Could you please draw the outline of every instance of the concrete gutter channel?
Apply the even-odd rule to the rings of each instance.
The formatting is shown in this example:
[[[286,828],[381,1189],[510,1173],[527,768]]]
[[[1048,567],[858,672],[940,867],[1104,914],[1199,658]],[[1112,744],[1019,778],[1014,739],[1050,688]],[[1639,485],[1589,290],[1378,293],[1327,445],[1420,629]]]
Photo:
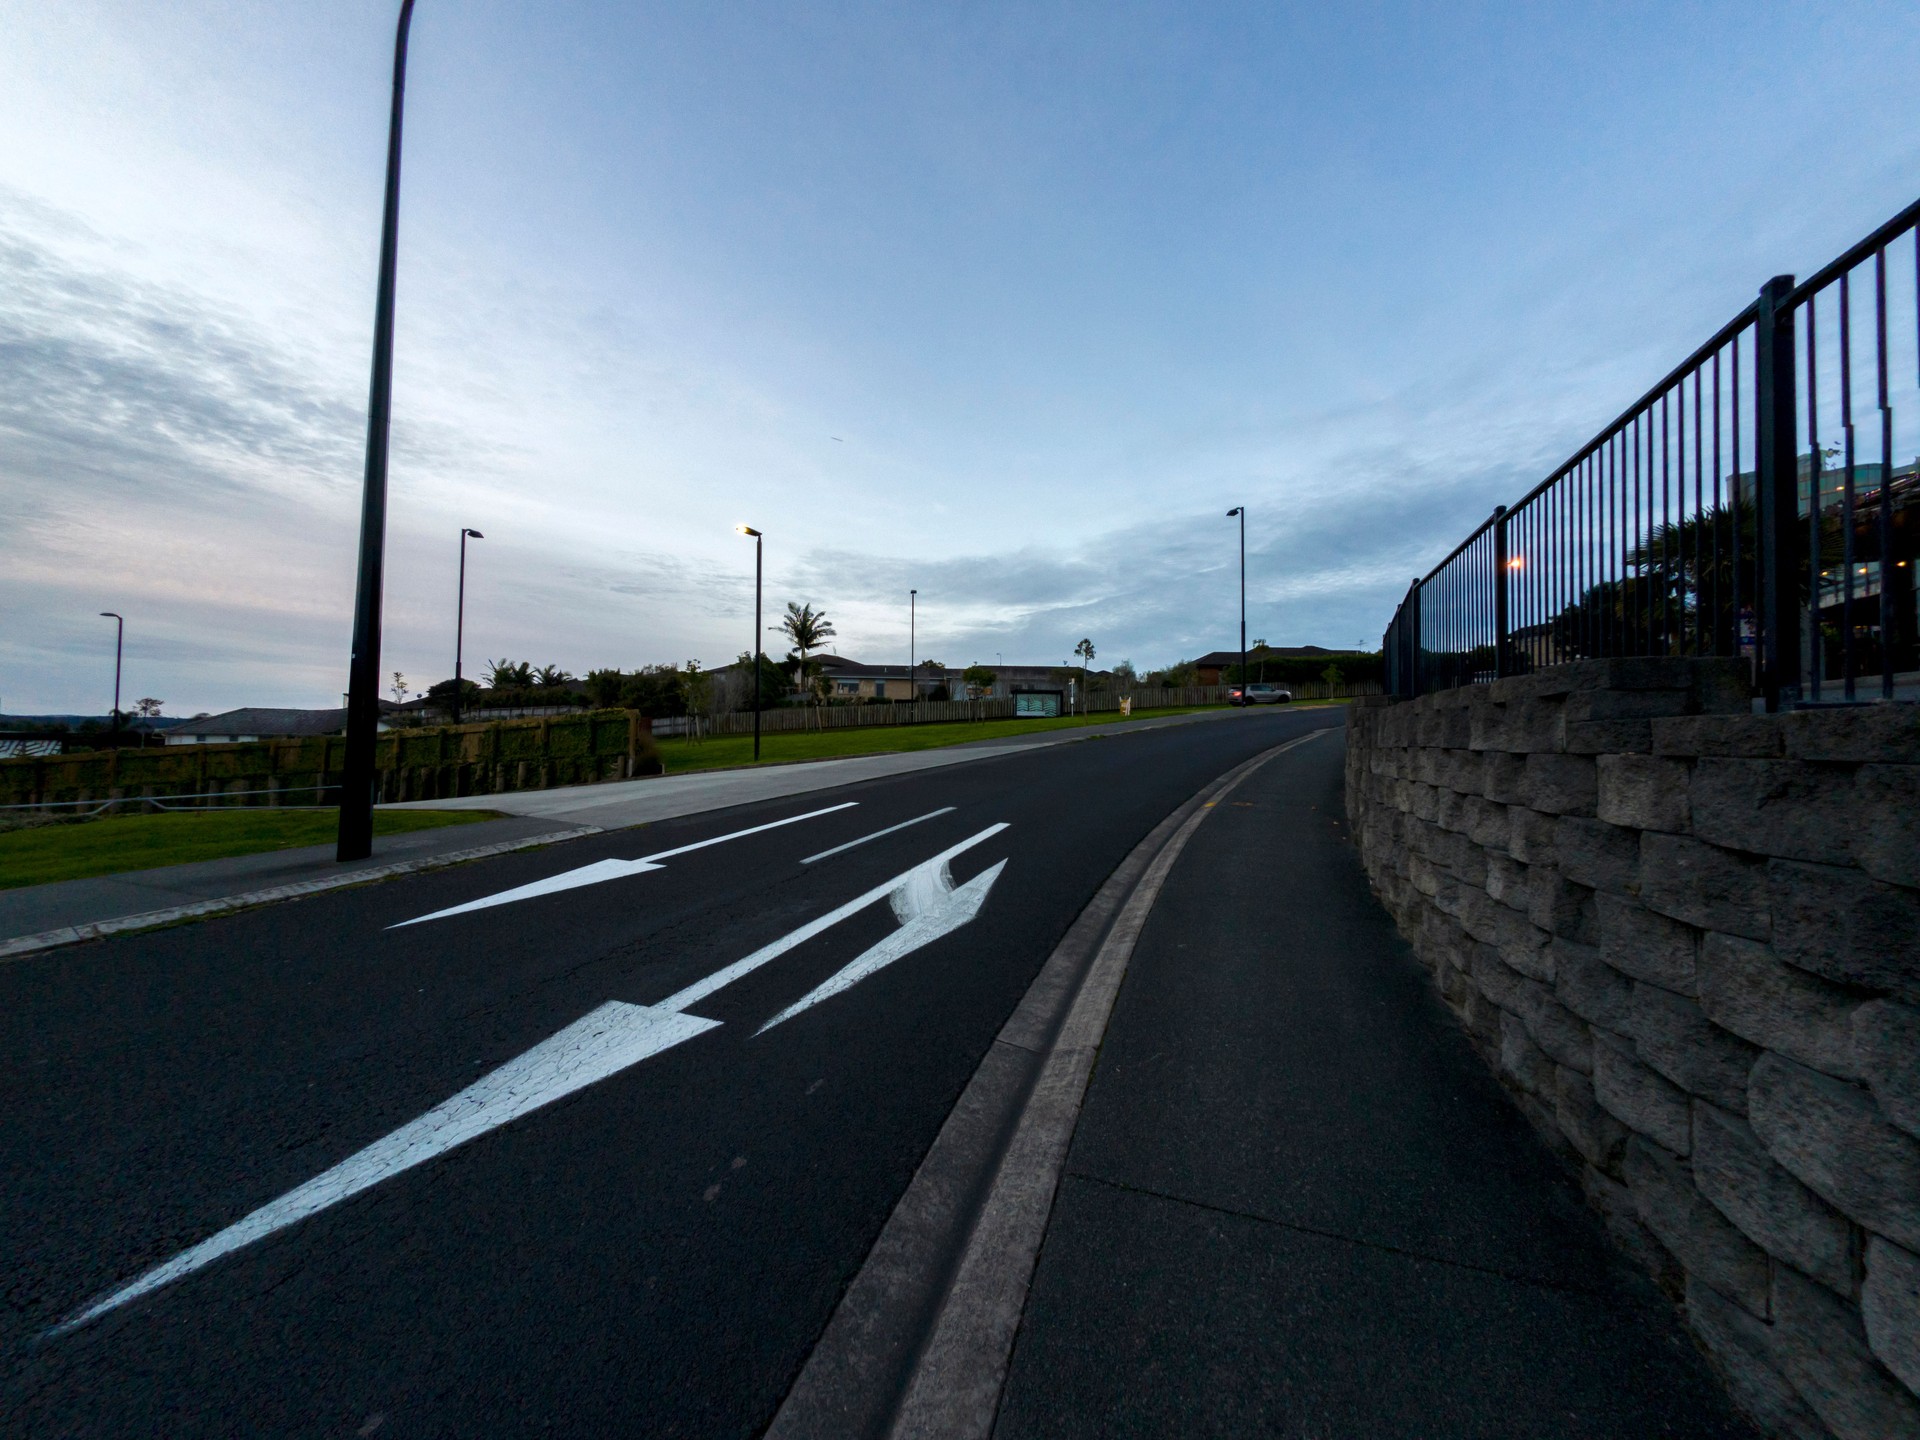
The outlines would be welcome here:
[[[766,1432],[768,1440],[957,1440],[990,1436],[1055,1192],[1110,1014],[1138,937],[1166,877],[1199,824],[1232,790],[1276,756],[1329,732],[1323,728],[1279,745],[1228,771],[1163,820],[1125,859],[1069,929],[984,1057]]]

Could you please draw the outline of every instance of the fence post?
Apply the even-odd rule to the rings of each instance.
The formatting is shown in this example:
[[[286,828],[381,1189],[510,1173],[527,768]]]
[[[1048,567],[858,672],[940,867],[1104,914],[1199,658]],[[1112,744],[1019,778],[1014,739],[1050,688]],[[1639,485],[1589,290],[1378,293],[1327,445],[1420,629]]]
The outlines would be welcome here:
[[[1798,699],[1801,659],[1801,643],[1797,565],[1797,526],[1796,387],[1793,310],[1784,303],[1795,283],[1792,275],[1771,278],[1760,290],[1756,311],[1756,481],[1758,598],[1762,631],[1761,676],[1766,709],[1771,712]]]
[[[1411,587],[1411,617],[1410,621],[1411,637],[1411,663],[1409,667],[1410,686],[1407,692],[1409,698],[1417,698],[1422,694],[1423,636],[1421,618],[1421,610],[1423,582],[1416,576]]]
[[[1508,506],[1495,506],[1493,521],[1495,575],[1494,580],[1494,674],[1497,679],[1509,674],[1508,655],[1509,623],[1508,588],[1508,546],[1505,518]]]

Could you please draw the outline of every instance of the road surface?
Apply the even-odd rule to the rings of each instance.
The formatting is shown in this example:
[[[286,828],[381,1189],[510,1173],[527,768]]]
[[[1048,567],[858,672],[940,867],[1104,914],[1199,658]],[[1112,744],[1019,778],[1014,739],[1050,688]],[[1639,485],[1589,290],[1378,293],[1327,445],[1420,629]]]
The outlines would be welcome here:
[[[1,1411],[25,1434],[756,1435],[767,1425],[992,1039],[1076,916],[1134,844],[1213,777],[1286,739],[1339,722],[1340,712],[1257,711],[1216,723],[1102,737],[692,816],[156,932],[37,954],[0,967],[6,1118],[0,1130],[0,1236],[8,1257]]]

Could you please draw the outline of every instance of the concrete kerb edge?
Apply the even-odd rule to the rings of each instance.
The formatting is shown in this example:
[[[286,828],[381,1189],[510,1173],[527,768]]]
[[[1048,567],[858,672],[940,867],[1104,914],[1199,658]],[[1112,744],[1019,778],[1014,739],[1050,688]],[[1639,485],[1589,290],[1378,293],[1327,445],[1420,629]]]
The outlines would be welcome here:
[[[989,1050],[852,1282],[766,1433],[768,1440],[821,1436],[984,1437],[990,1433],[1055,1192],[1094,1063],[1135,944],[1166,877],[1198,825],[1224,796],[1276,756],[1339,727],[1324,727],[1276,746],[1217,778],[1163,820],[1118,867],[1063,937]],[[876,1358],[902,1349],[903,1336],[884,1332],[919,1319],[926,1333],[905,1339],[916,1350],[903,1384],[882,1396],[843,1393],[848,1384],[872,1385]],[[913,1290],[923,1288],[928,1271],[940,1276],[931,1319],[922,1319]],[[1032,1060],[1015,1080],[1005,1059],[1022,1051]],[[955,1184],[969,1161],[984,1172],[976,1185]],[[956,1206],[962,1188],[982,1197],[977,1205]]]
[[[359,869],[344,873],[185,905],[82,924],[0,941],[0,962],[54,948],[204,918],[362,884],[604,833],[599,826],[574,826],[566,829],[521,839]]]

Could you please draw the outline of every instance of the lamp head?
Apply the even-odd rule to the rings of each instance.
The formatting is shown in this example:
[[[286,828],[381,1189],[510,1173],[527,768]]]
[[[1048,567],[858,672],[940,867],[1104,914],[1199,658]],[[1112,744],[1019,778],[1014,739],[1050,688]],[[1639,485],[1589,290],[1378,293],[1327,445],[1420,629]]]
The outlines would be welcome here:
[[[485,538],[483,534],[476,529],[468,528],[463,528],[462,534],[467,537],[478,539]]]
[[[1244,507],[1237,506],[1226,512],[1228,518],[1243,515],[1243,511]]]
[[[102,618],[115,618],[117,621],[123,618],[116,612],[98,612]]]
[[[757,538],[761,537],[761,532],[754,528],[744,524],[735,526],[737,533],[750,537]]]

